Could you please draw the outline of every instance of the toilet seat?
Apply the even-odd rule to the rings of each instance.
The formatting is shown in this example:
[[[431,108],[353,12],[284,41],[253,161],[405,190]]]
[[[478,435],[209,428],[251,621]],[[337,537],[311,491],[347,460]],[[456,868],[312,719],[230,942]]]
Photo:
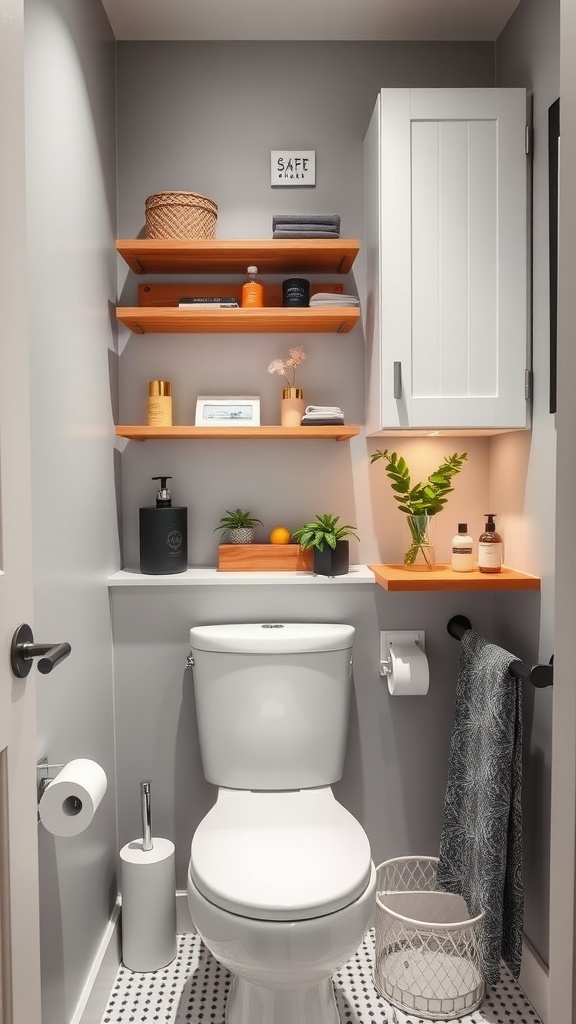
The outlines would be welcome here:
[[[368,839],[361,825],[335,798],[329,786],[315,789],[272,793],[220,789],[216,803],[197,828],[191,847],[190,876],[200,893],[216,906],[241,916],[262,920],[295,921],[328,915],[351,904],[364,892],[370,881],[372,861]]]

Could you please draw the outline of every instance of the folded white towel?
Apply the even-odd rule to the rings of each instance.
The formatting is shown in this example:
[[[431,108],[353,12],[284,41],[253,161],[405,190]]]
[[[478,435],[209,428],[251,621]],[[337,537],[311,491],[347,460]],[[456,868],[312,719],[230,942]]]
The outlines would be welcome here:
[[[330,305],[355,306],[359,305],[359,298],[353,295],[334,293],[329,293],[317,292],[312,295],[308,305],[317,305],[321,306]]]
[[[327,416],[344,416],[343,410],[340,407],[328,406],[308,405],[305,410],[305,416],[308,418],[312,417],[323,418]]]

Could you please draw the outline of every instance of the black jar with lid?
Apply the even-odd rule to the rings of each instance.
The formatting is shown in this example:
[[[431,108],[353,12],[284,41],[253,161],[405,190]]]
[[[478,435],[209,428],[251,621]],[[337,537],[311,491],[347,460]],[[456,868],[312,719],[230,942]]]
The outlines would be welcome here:
[[[293,278],[283,281],[282,285],[283,307],[308,307],[310,294],[310,284],[308,280],[300,278]]]

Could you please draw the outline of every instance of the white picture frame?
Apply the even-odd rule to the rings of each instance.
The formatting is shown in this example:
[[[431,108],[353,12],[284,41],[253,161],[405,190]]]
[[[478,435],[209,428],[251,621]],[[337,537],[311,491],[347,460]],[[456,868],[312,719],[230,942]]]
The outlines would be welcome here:
[[[316,151],[281,151],[271,151],[271,187],[295,187],[299,186],[310,187],[316,187]]]
[[[214,427],[230,426],[237,427],[252,427],[260,425],[260,396],[198,396],[196,404],[195,421],[195,426]]]

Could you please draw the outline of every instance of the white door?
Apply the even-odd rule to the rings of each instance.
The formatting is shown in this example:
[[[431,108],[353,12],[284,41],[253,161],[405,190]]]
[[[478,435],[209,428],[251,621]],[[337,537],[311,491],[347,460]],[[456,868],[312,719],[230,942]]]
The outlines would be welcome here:
[[[378,259],[371,276],[378,290],[380,356],[379,377],[381,418],[377,428],[505,428],[526,426],[525,372],[528,365],[528,159],[525,152],[526,122],[526,92],[520,89],[383,89],[369,132],[378,136],[367,140],[367,159],[377,158],[378,212],[371,198],[369,215],[378,231]],[[377,248],[368,241],[368,262]]]
[[[25,242],[24,78],[23,29],[23,0],[0,0],[0,137],[3,143],[0,163],[0,646],[0,972],[2,1024],[40,1024],[40,993],[36,773],[35,667],[25,681],[13,676],[10,666],[10,643],[17,624],[32,621],[32,581],[26,271]]]

